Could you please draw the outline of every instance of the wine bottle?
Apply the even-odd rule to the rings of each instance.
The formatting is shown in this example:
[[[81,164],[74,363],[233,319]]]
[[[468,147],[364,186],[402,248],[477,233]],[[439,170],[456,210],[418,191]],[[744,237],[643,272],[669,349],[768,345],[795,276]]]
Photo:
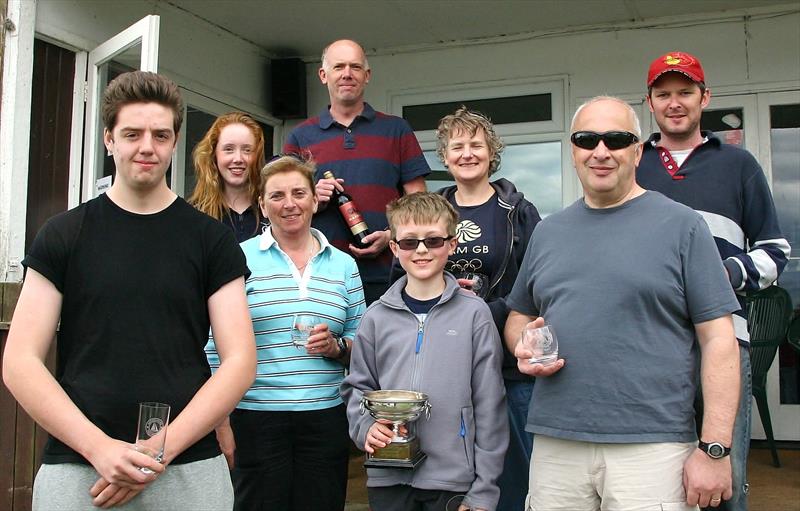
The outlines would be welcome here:
[[[350,232],[355,245],[361,247],[367,246],[362,240],[371,232],[351,196],[344,191],[340,191],[334,188],[331,200],[336,204],[341,215]],[[330,171],[324,171],[323,176],[327,179],[335,179],[334,174]]]

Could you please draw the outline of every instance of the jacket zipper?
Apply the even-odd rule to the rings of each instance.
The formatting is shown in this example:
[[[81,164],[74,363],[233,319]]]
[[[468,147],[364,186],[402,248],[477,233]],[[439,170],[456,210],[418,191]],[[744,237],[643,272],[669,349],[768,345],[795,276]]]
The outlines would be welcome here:
[[[424,324],[430,317],[433,312],[440,304],[438,303],[430,309],[425,317],[425,321],[418,318],[418,328],[415,346],[415,352],[414,361],[412,367],[412,375],[411,382],[412,390],[419,391],[420,383],[418,380],[420,376],[418,369],[420,354],[423,345],[424,335]],[[411,313],[411,312],[407,307],[406,309]]]
[[[394,308],[405,311],[414,316],[418,323],[417,337],[415,343],[415,354],[412,366],[411,383],[411,387],[409,390],[419,391],[418,374],[419,355],[422,348],[424,337],[424,328],[425,320],[421,320],[406,306],[404,305],[399,307],[391,306]],[[441,305],[438,303],[433,306],[426,316],[426,321],[435,309]]]
[[[415,354],[419,354],[420,349],[422,344],[423,336],[423,328],[424,322],[420,319],[415,349]]]
[[[424,332],[424,320],[420,319],[416,316],[418,323],[418,327],[417,336],[415,344],[415,354],[412,369],[411,386],[412,390],[419,391],[419,387],[420,387],[418,379],[419,375],[418,367],[419,363],[419,354],[422,347]]]
[[[509,261],[512,256],[514,239],[514,224],[511,219],[512,213],[516,210],[516,206],[511,206],[507,216],[509,227],[508,233],[509,237],[509,243],[507,251],[504,258],[502,269],[494,283],[491,286],[486,296],[488,298],[504,276]]]

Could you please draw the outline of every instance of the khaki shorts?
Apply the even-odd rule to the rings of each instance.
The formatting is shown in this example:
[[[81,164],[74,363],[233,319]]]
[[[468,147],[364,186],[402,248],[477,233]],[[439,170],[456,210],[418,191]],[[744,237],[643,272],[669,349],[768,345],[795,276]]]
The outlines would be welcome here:
[[[625,444],[594,443],[565,440],[535,434],[530,472],[529,489],[525,511],[696,511],[698,506],[687,506],[683,484],[683,464],[696,447],[696,443],[659,443]]]

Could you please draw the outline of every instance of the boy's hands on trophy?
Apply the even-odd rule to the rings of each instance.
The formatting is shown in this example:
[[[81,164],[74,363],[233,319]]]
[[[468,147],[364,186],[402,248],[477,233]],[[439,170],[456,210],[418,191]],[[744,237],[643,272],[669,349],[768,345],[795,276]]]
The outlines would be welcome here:
[[[386,446],[391,442],[394,437],[394,433],[392,427],[391,422],[382,419],[372,424],[367,433],[364,449],[368,454],[374,454],[376,448],[381,448]],[[407,429],[405,425],[399,426],[399,433],[402,435],[407,435]]]

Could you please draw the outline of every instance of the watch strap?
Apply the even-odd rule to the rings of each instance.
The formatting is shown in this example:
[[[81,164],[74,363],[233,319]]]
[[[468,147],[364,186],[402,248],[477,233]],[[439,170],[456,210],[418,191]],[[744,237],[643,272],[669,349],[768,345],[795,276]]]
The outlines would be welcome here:
[[[337,345],[339,349],[339,354],[334,358],[337,360],[345,357],[348,351],[348,345],[346,339],[342,337],[335,337]]]

